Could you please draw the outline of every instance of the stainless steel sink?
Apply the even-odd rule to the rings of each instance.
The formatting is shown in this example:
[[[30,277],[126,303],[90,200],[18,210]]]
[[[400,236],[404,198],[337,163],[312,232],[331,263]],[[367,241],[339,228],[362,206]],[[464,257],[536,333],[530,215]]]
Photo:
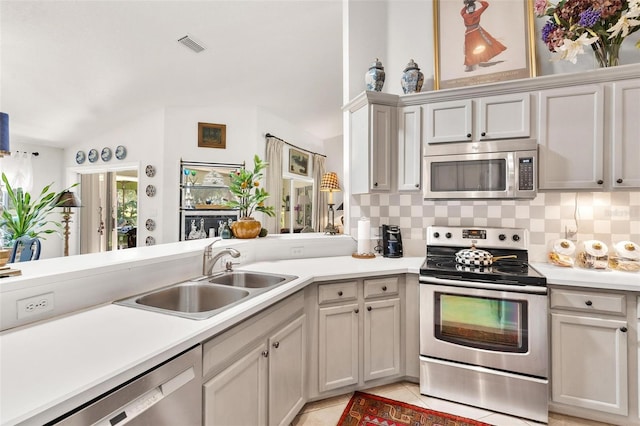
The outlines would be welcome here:
[[[285,283],[297,278],[294,276],[243,271],[233,271],[231,272],[224,272],[210,277],[209,282],[219,284],[236,287],[249,288],[253,289],[266,288]]]
[[[251,297],[264,292],[273,287],[294,280],[297,276],[238,271],[231,271],[183,282],[118,301],[114,302],[116,304],[198,320],[209,318],[217,313]]]

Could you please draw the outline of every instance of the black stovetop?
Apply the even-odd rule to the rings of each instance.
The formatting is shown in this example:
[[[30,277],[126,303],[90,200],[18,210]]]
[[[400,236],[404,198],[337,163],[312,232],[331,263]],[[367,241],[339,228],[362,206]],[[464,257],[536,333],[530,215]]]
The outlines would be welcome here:
[[[546,278],[528,264],[528,255],[526,250],[515,250],[493,249],[488,250],[494,257],[506,255],[516,255],[517,259],[503,259],[495,260],[491,266],[473,266],[458,264],[455,259],[455,253],[463,248],[435,246],[429,246],[427,250],[426,259],[420,269],[420,276],[442,278],[447,279],[480,282],[488,282],[513,285],[529,285],[546,286]]]

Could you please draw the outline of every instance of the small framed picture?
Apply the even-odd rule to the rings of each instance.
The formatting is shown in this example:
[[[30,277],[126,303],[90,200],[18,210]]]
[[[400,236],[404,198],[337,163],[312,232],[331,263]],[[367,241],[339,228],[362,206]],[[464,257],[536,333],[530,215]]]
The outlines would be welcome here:
[[[226,125],[222,124],[204,123],[198,122],[198,147],[226,149]]]
[[[295,174],[304,176],[308,176],[309,170],[309,154],[293,149],[289,149],[289,172]]]

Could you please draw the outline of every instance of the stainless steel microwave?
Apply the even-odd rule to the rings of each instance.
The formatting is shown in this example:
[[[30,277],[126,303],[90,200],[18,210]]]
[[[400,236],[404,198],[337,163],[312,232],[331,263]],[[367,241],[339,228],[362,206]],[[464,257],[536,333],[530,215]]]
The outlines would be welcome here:
[[[530,199],[535,198],[537,191],[538,150],[536,141],[530,139],[517,140],[484,141],[468,143],[448,143],[430,144],[425,147],[423,166],[423,193],[425,199]]]

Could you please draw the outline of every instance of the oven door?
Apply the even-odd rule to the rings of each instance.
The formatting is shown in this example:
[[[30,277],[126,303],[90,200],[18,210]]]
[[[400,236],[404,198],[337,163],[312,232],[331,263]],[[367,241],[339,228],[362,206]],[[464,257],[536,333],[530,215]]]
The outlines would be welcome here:
[[[459,282],[421,276],[420,293],[420,354],[423,356],[529,375],[544,378],[548,377],[547,300],[545,287],[540,288],[544,293],[534,294],[505,290],[505,285],[494,285],[487,283]],[[477,288],[485,285],[490,288]]]

